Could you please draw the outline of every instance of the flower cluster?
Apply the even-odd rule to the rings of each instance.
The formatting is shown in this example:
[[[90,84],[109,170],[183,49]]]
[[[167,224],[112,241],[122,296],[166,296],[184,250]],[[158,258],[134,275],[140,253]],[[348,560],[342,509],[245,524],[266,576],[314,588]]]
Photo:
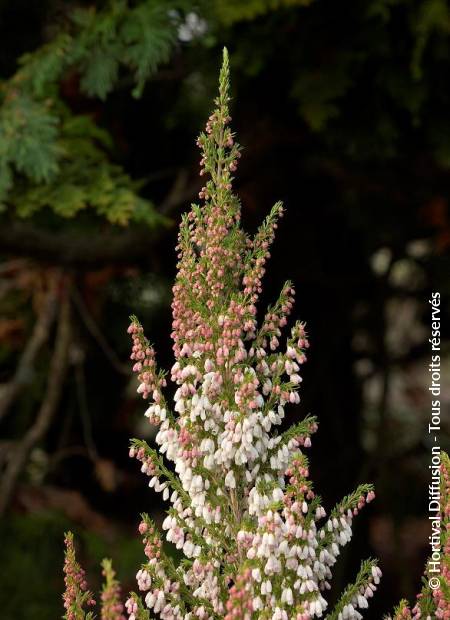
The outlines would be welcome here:
[[[149,610],[145,609],[143,604],[141,600],[135,593],[131,593],[128,599],[125,604],[126,610],[129,616],[129,620],[150,620]]]
[[[415,606],[411,609],[407,601],[402,600],[394,612],[393,616],[389,616],[385,620],[450,620],[450,460],[447,454],[442,451],[441,456],[440,476],[441,480],[440,491],[440,515],[435,519],[440,522],[440,542],[441,556],[440,560],[441,568],[440,573],[437,577],[435,570],[431,571],[430,567],[435,569],[437,565],[427,564],[425,568],[424,586],[418,595]]]
[[[317,426],[312,416],[280,433],[287,405],[300,403],[301,366],[306,362],[309,343],[304,323],[294,321],[286,338],[282,332],[289,322],[296,292],[289,281],[284,285],[278,298],[259,322],[257,306],[270,249],[284,207],[277,202],[252,239],[243,232],[240,223],[240,203],[232,191],[232,182],[241,151],[230,128],[228,58],[225,51],[215,109],[198,141],[202,154],[200,175],[208,178],[198,196],[203,201],[182,218],[177,246],[178,268],[173,291],[173,315],[172,336],[175,361],[170,374],[175,387],[173,410],[164,395],[165,373],[157,370],[154,351],[135,316],[128,330],[133,339],[132,357],[139,381],[138,393],[151,400],[146,416],[158,429],[156,440],[159,450],[151,449],[144,441],[133,440],[129,455],[138,459],[150,485],[170,503],[163,527],[167,541],[183,552],[185,559],[176,567],[163,550],[162,541],[153,523],[145,514],[139,527],[147,558],[137,574],[138,587],[145,598],[145,606],[164,620],[233,620],[309,620],[322,617],[339,620],[359,619],[379,583],[380,571],[373,559],[363,563],[354,583],[347,588],[333,610],[329,611],[326,595],[338,555],[351,538],[353,517],[375,496],[370,485],[362,485],[327,516],[309,478],[307,451]],[[145,617],[143,602],[135,594],[125,603],[130,620]]]

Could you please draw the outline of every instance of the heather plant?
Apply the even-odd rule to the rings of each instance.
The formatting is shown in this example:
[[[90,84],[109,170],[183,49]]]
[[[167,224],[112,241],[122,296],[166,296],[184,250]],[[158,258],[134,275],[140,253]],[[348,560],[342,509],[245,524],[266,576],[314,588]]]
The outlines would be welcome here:
[[[133,439],[129,454],[138,460],[152,487],[170,505],[162,525],[166,540],[184,553],[178,566],[164,550],[162,535],[148,515],[144,514],[139,526],[147,559],[137,573],[137,583],[142,596],[132,592],[125,604],[128,620],[149,620],[151,612],[164,620],[310,620],[324,616],[329,620],[360,619],[379,583],[381,572],[375,560],[364,560],[354,582],[346,588],[331,611],[327,601],[333,569],[342,548],[351,540],[353,518],[375,496],[371,485],[363,484],[346,497],[327,515],[311,484],[306,453],[318,424],[311,416],[280,433],[287,405],[300,403],[301,372],[309,346],[304,323],[294,321],[286,338],[282,338],[294,304],[294,288],[289,281],[282,288],[278,299],[258,321],[257,307],[271,244],[284,207],[278,202],[252,238],[240,228],[240,202],[232,191],[232,182],[241,151],[230,128],[228,55],[225,50],[215,109],[198,141],[202,153],[200,174],[207,179],[199,194],[202,204],[195,204],[182,219],[177,246],[178,269],[173,291],[173,348],[175,359],[170,375],[175,388],[173,409],[166,394],[166,373],[157,368],[154,350],[135,316],[128,330],[133,342],[131,357],[139,380],[138,392],[150,403],[145,415],[158,429],[155,449],[142,440]],[[404,600],[394,612],[394,620],[449,618],[449,460],[442,455],[442,545],[445,563],[437,590],[425,585],[412,612]],[[81,620],[92,616],[84,610],[94,602],[75,559],[71,535],[66,538],[66,620]],[[124,620],[119,585],[109,562],[102,564],[106,581],[101,598],[103,620]]]
[[[439,532],[433,536],[439,536],[439,540],[430,540],[433,549],[439,548],[438,554],[440,558],[436,563],[434,554],[430,557],[434,562],[428,561],[425,567],[422,590],[417,596],[415,605],[411,608],[406,600],[402,600],[395,610],[392,616],[388,616],[385,620],[446,620],[450,619],[450,459],[446,453],[441,453],[440,480],[440,496],[439,500],[440,508],[439,514],[435,516],[435,529]]]
[[[201,151],[201,175],[207,179],[196,204],[182,218],[178,241],[178,269],[173,292],[173,348],[175,359],[170,378],[176,387],[173,410],[165,394],[166,374],[157,368],[154,349],[146,338],[137,317],[133,317],[129,330],[133,340],[132,357],[139,380],[138,392],[151,402],[145,414],[158,429],[156,440],[158,451],[140,439],[133,440],[129,455],[138,459],[151,487],[170,503],[163,527],[167,541],[185,554],[178,567],[164,551],[162,538],[151,518],[144,514],[139,528],[148,558],[137,574],[138,589],[145,594],[145,606],[165,620],[254,618],[280,620],[307,620],[325,615],[333,568],[341,549],[351,538],[353,517],[375,496],[371,485],[363,484],[336,506],[327,517],[309,478],[308,458],[305,453],[318,426],[311,416],[283,432],[278,432],[288,404],[299,404],[300,373],[309,345],[304,323],[294,322],[286,339],[281,336],[294,304],[294,288],[289,281],[282,288],[278,299],[258,322],[257,305],[271,245],[284,206],[277,202],[252,239],[241,229],[239,200],[232,191],[233,176],[241,153],[230,128],[228,55],[224,50],[216,107],[197,143]],[[366,560],[327,618],[332,619],[358,619],[376,589],[381,573],[375,560]],[[134,593],[126,604],[130,620],[147,617],[142,603]]]

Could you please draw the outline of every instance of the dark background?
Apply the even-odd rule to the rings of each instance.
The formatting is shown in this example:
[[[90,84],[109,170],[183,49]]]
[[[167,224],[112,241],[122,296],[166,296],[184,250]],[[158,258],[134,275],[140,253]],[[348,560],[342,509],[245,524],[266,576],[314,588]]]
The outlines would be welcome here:
[[[75,213],[57,212],[45,196],[50,184],[64,182],[64,169],[48,180],[34,175],[16,158],[0,215],[0,398],[14,381],[38,318],[69,305],[71,333],[62,376],[51,370],[51,357],[58,340],[55,317],[49,323],[47,333],[2,417],[0,455],[4,483],[9,462],[23,449],[25,456],[0,520],[0,602],[3,620],[45,620],[61,616],[63,530],[74,529],[92,588],[99,587],[99,558],[110,555],[126,590],[135,588],[134,576],[144,556],[136,529],[142,510],[161,518],[163,507],[127,454],[130,436],[152,438],[129,364],[128,315],[137,313],[157,351],[161,367],[171,368],[170,315],[171,284],[174,277],[177,222],[199,190],[197,136],[212,108],[223,44],[229,48],[232,72],[232,123],[244,150],[234,186],[242,201],[244,226],[252,232],[276,200],[283,199],[288,213],[280,225],[265,283],[264,304],[273,300],[284,279],[292,279],[297,289],[296,316],[306,321],[311,343],[299,407],[290,409],[292,422],[312,412],[320,424],[311,452],[312,477],[327,509],[362,481],[374,482],[378,499],[355,520],[354,537],[334,572],[335,591],[343,590],[364,557],[378,556],[385,577],[366,617],[379,618],[403,597],[414,599],[428,550],[427,492],[430,449],[427,428],[430,411],[429,379],[430,293],[440,290],[442,303],[442,448],[448,448],[448,333],[450,216],[448,202],[450,154],[449,9],[444,1],[408,2],[402,0],[282,2],[216,0],[203,3],[129,2],[125,11],[147,4],[161,12],[175,11],[178,21],[166,60],[158,59],[139,97],[132,97],[133,71],[122,65],[102,98],[82,84],[99,40],[86,41],[83,60],[75,58],[30,96],[40,102],[51,98],[66,105],[66,115],[86,115],[109,135],[108,145],[89,135],[106,159],[139,183],[132,191],[144,198],[152,215],[146,223],[131,217],[120,226],[87,203]],[[1,115],[13,95],[24,86],[17,78],[17,59],[26,52],[36,53],[68,28],[76,39],[84,30],[70,21],[76,9],[86,8],[95,21],[120,3],[26,2],[0,2],[0,157],[7,161],[8,124]],[[55,381],[61,392],[43,432],[28,448],[22,445]],[[89,177],[96,169],[73,144],[71,154]],[[30,168],[39,161],[41,133],[29,126],[26,136],[35,135],[38,146]],[[28,189],[45,192],[31,214]],[[55,299],[46,307],[50,282],[57,281]],[[185,21],[196,27],[186,34]]]

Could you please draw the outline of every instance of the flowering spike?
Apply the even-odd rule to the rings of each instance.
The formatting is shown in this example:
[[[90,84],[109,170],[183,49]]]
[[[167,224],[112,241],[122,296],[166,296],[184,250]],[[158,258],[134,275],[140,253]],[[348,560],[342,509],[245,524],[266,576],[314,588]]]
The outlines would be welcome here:
[[[101,620],[126,620],[125,616],[123,615],[124,607],[120,600],[121,596],[121,588],[119,583],[115,577],[116,574],[112,567],[112,562],[108,559],[104,559],[102,562],[102,573],[105,579],[101,595]]]
[[[133,368],[134,372],[138,373],[139,386],[136,391],[141,394],[145,400],[151,394],[153,403],[148,409],[145,414],[153,424],[160,424],[168,415],[166,407],[166,402],[162,390],[166,386],[165,373],[157,371],[155,361],[155,353],[153,348],[145,336],[141,325],[136,316],[130,316],[131,322],[127,332],[132,336],[133,344],[132,350],[130,358],[135,361]]]
[[[164,375],[156,371],[154,352],[134,316],[129,329],[133,342],[132,357],[140,383],[139,391],[152,401],[146,415],[159,425],[156,441],[160,453],[137,438],[131,442],[130,455],[141,463],[141,470],[150,478],[149,483],[170,505],[162,526],[167,540],[185,555],[178,568],[164,553],[162,541],[150,519],[145,514],[139,527],[147,558],[137,575],[139,589],[145,593],[145,605],[164,620],[215,620],[221,618],[241,620],[308,620],[322,616],[327,606],[325,595],[340,548],[350,541],[352,518],[374,495],[370,485],[363,485],[338,505],[321,527],[325,512],[309,478],[309,465],[305,452],[317,427],[315,419],[309,416],[284,433],[278,433],[287,405],[300,403],[301,370],[309,344],[304,324],[296,321],[285,341],[281,335],[293,307],[294,291],[291,282],[287,282],[258,327],[257,308],[270,247],[284,207],[277,202],[252,239],[241,229],[239,200],[232,192],[232,180],[241,151],[230,128],[228,55],[225,49],[215,108],[197,142],[201,150],[201,176],[206,176],[199,200],[181,220],[177,249],[177,275],[173,289],[172,334],[175,361],[170,374],[175,387],[173,414],[168,415],[168,406],[162,394]],[[364,586],[372,592],[380,575],[373,562],[365,563],[355,584],[344,593],[345,619],[357,618],[365,595],[358,590]],[[131,620],[144,619],[142,602],[134,594],[125,604]]]
[[[95,605],[95,601],[91,593],[87,589],[87,583],[85,579],[85,573],[76,560],[76,555],[73,540],[73,535],[70,531],[65,534],[65,544],[66,548],[65,553],[64,573],[65,591],[63,595],[64,605],[66,612],[63,616],[65,620],[93,620],[92,612],[86,613],[85,607]]]
[[[362,618],[361,614],[357,610],[365,610],[368,606],[368,601],[373,595],[380,581],[381,573],[375,560],[367,560],[362,563],[360,570],[354,583],[348,586],[340,598],[333,611],[327,615],[327,620],[342,620],[346,618]]]

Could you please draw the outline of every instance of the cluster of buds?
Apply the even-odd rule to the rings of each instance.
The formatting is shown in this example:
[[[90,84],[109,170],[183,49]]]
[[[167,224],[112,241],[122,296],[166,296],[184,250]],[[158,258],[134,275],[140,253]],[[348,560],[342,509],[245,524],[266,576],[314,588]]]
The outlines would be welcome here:
[[[72,533],[68,532],[65,536],[65,554],[64,573],[65,591],[63,595],[64,607],[66,611],[64,618],[67,620],[91,620],[93,617],[89,611],[86,615],[85,608],[96,605],[91,593],[87,589],[87,583],[85,577],[85,572],[77,562],[76,557]]]
[[[132,370],[137,373],[139,382],[138,392],[146,400],[150,395],[152,399],[152,404],[145,414],[154,425],[164,419],[166,414],[164,406],[164,399],[162,395],[162,390],[166,385],[166,381],[163,373],[156,373],[155,351],[143,334],[143,330],[137,321],[133,321],[128,329],[128,333],[132,335],[133,343],[131,358],[135,363]]]
[[[147,561],[137,573],[138,587],[145,595],[145,606],[134,594],[126,603],[130,620],[136,620],[146,607],[165,620],[291,620],[309,620],[325,616],[338,620],[359,620],[379,582],[380,570],[372,559],[363,563],[355,582],[349,586],[331,612],[326,597],[332,577],[332,568],[342,548],[351,539],[353,518],[374,496],[371,485],[362,485],[333,510],[328,518],[309,480],[309,467],[305,450],[311,446],[311,436],[318,428],[311,416],[284,432],[279,432],[288,405],[300,402],[301,371],[309,345],[304,323],[295,322],[285,340],[283,334],[293,307],[295,293],[291,282],[284,284],[278,299],[267,311],[258,329],[257,307],[271,244],[284,207],[277,203],[252,239],[241,230],[239,201],[232,191],[232,178],[240,153],[230,128],[228,58],[225,51],[216,108],[198,142],[202,152],[201,175],[208,177],[199,195],[204,204],[195,206],[182,220],[177,247],[178,269],[174,287],[172,336],[175,361],[170,374],[175,387],[173,411],[163,396],[164,374],[156,369],[154,352],[135,316],[128,330],[133,340],[132,357],[140,383],[138,392],[152,401],[146,415],[157,428],[157,451],[141,440],[134,440],[129,454],[139,460],[153,487],[170,504],[163,526],[167,540],[186,556],[177,567],[166,553],[152,521],[144,514],[139,530],[143,537]]]

